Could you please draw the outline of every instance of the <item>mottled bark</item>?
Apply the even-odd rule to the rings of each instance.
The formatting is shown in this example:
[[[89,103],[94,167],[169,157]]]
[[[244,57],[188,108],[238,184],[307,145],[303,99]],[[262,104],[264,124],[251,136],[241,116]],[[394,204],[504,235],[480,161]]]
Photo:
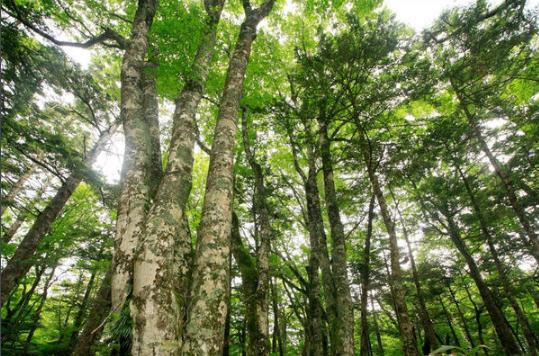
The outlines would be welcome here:
[[[256,334],[250,338],[249,349],[249,355],[268,355],[270,350],[268,310],[269,306],[269,288],[270,278],[269,261],[271,245],[271,241],[273,233],[270,221],[266,189],[264,181],[264,174],[261,166],[257,161],[255,155],[249,136],[249,127],[247,121],[247,112],[244,108],[242,115],[242,135],[245,153],[250,166],[253,172],[254,180],[254,202],[253,207],[255,216],[258,226],[258,247],[256,257],[256,285],[255,298],[256,308],[254,316],[256,320]]]
[[[148,132],[147,133],[147,142],[146,149],[148,150],[146,154],[148,158],[146,163],[147,165],[146,170],[147,174],[146,178],[149,191],[149,196],[153,199],[156,195],[163,173],[162,159],[160,143],[159,108],[156,87],[156,73],[158,64],[156,59],[154,58],[145,65],[145,68],[142,78],[143,106],[144,114],[144,118]]]
[[[327,124],[325,118],[319,118],[319,140],[324,180],[325,203],[330,225],[332,246],[331,255],[331,261],[332,275],[335,287],[335,314],[334,323],[330,326],[334,335],[331,346],[331,351],[332,355],[353,355],[354,351],[354,322],[352,302],[347,272],[346,247],[344,228],[341,220],[334,181],[333,162],[331,155]]]
[[[368,139],[363,136],[361,144],[361,149],[363,157],[366,163],[369,179],[375,196],[376,196],[382,217],[389,236],[391,271],[390,280],[391,278],[394,291],[394,301],[399,323],[399,328],[403,344],[403,351],[404,355],[418,355],[418,352],[415,340],[413,327],[409,316],[405,298],[405,289],[401,282],[402,274],[400,264],[400,257],[395,226],[385,199],[379,180],[372,163],[371,151],[369,143],[365,141]],[[363,130],[359,124],[358,129]]]
[[[173,127],[167,167],[165,174],[158,187],[154,202],[148,214],[140,253],[135,262],[133,299],[131,311],[135,324],[132,353],[144,355],[156,351],[167,354],[176,352],[181,349],[181,345],[188,294],[189,277],[192,255],[191,237],[186,220],[185,209],[190,193],[192,182],[193,150],[197,135],[196,112],[201,99],[215,45],[217,27],[225,0],[206,1],[207,25],[192,65],[192,74],[177,97],[173,120]]]
[[[93,301],[88,317],[82,330],[76,339],[76,343],[74,346],[72,355],[86,355],[91,356],[95,353],[92,349],[95,343],[99,338],[103,329],[105,320],[110,310],[111,305],[111,301],[110,297],[111,293],[111,279],[113,270],[111,265],[107,271],[102,281],[99,289]]]
[[[325,235],[321,213],[318,189],[316,179],[316,158],[313,151],[315,144],[311,141],[307,147],[308,151],[308,174],[305,173],[299,162],[299,148],[294,139],[294,133],[291,126],[287,125],[286,129],[291,144],[294,162],[294,168],[300,176],[303,182],[306,202],[306,212],[303,210],[303,216],[309,237],[309,243],[310,249],[307,268],[308,282],[306,285],[307,298],[308,304],[306,310],[306,320],[304,324],[305,330],[305,339],[303,355],[327,355],[327,349],[326,325],[323,316],[319,271],[321,266],[321,259],[323,258],[327,262],[322,264],[326,267],[325,276],[325,281],[329,281],[327,268],[329,267],[328,259],[328,255],[322,256],[321,249],[322,239],[321,234],[324,234],[323,240],[325,244]],[[333,291],[327,294],[329,306],[333,298]],[[308,130],[305,119],[303,119],[306,128]],[[334,309],[328,308],[329,312]]]
[[[4,197],[2,193],[2,198],[0,206],[0,216],[2,216],[6,208],[13,205],[14,199],[19,196],[23,189],[26,183],[36,171],[36,166],[32,166],[28,169],[21,175],[18,178],[14,183],[8,193]]]
[[[370,255],[372,231],[373,226],[374,214],[375,196],[372,194],[369,205],[367,228],[363,253],[363,261],[361,273],[361,298],[360,302],[361,316],[360,326],[361,332],[360,342],[361,340],[360,355],[363,356],[369,356],[372,352],[369,336],[368,315],[367,303],[368,303],[370,271]]]
[[[192,279],[191,300],[188,312],[188,319],[184,334],[183,355],[216,355],[221,353],[227,309],[226,298],[229,275],[228,260],[230,252],[230,241],[233,187],[233,167],[236,131],[237,133],[236,119],[242,94],[244,78],[251,51],[251,46],[256,36],[256,27],[261,20],[266,17],[273,5],[274,0],[268,0],[257,9],[252,9],[249,2],[245,0],[243,4],[247,15],[241,26],[237,42],[230,61],[224,88],[219,107],[219,112],[212,145],[202,217],[198,233],[196,256]]]
[[[317,265],[320,268],[322,276],[322,284],[324,288],[324,294],[326,305],[326,313],[330,327],[329,331],[330,345],[334,345],[335,335],[335,330],[331,328],[335,321],[335,288],[327,248],[327,244],[322,215],[319,193],[317,183],[316,175],[317,170],[314,161],[314,157],[310,157],[309,170],[307,178],[304,182],[304,186],[307,205],[307,225],[311,251],[312,265],[309,261],[309,284],[318,283],[319,276]],[[323,347],[323,354],[327,353],[323,345],[327,342],[323,332],[325,326],[321,320],[322,325],[308,325],[311,329],[310,333],[316,342],[315,346],[319,348],[318,339],[319,337]],[[315,303],[321,304],[315,308],[322,308],[321,300],[319,296],[313,297],[313,308]],[[308,291],[314,293],[317,288],[319,290],[315,293],[320,293],[319,286],[313,285],[314,291]],[[316,256],[316,261],[313,260]]]
[[[121,111],[125,140],[124,160],[122,170],[122,185],[118,207],[118,214],[116,226],[115,247],[113,256],[112,297],[113,311],[121,309],[131,289],[135,249],[143,229],[148,206],[150,202],[150,189],[148,185],[149,170],[150,132],[144,106],[144,94],[143,85],[145,62],[148,46],[148,35],[156,9],[156,0],[138,0],[138,5],[133,22],[131,36],[124,54],[121,71]]]
[[[2,282],[2,286],[0,294],[0,306],[4,303],[6,298],[16,286],[18,280],[26,274],[33,263],[32,259],[41,241],[49,231],[51,226],[55,219],[59,216],[68,200],[81,181],[83,177],[81,172],[78,171],[71,174],[62,184],[52,199],[36,218],[33,224],[18,246],[16,251],[0,274],[0,279]],[[105,145],[117,128],[116,123],[107,130],[103,132],[98,140],[83,162],[85,167],[91,167],[100,153],[105,147]]]
[[[455,246],[463,256],[470,270],[470,274],[474,281],[484,302],[488,313],[491,319],[497,335],[503,348],[508,354],[513,355],[520,354],[521,351],[503,314],[499,307],[500,304],[497,298],[488,287],[482,278],[481,273],[475,261],[461,237],[460,233],[453,216],[446,211],[442,211],[447,219],[448,231],[449,235]]]
[[[466,117],[472,133],[480,148],[487,157],[496,174],[500,179],[504,188],[508,200],[514,212],[521,224],[528,238],[530,252],[539,264],[539,240],[533,220],[530,220],[517,195],[517,190],[513,179],[507,169],[496,157],[489,147],[483,135],[478,119],[470,107],[470,105],[464,96],[461,90],[452,79],[451,84],[456,94],[462,109]]]

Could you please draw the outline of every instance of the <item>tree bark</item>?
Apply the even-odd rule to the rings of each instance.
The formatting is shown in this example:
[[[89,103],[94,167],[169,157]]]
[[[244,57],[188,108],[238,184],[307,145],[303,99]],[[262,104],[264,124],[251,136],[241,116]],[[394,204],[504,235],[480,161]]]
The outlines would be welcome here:
[[[146,162],[147,165],[145,170],[147,174],[146,178],[150,196],[152,200],[156,195],[160,183],[163,175],[163,171],[162,158],[160,144],[160,136],[159,113],[158,101],[156,85],[156,81],[158,62],[155,54],[150,56],[150,60],[146,64],[142,76],[143,109],[144,113],[144,119],[148,131],[147,135],[146,154],[148,158]]]
[[[468,266],[471,276],[474,280],[488,312],[501,344],[505,351],[511,355],[520,354],[521,351],[513,335],[511,330],[498,305],[502,305],[496,299],[496,297],[487,286],[482,277],[479,269],[461,237],[457,226],[452,215],[450,213],[442,211],[447,219],[448,231],[449,235],[455,246],[463,256]]]
[[[95,354],[92,348],[100,336],[104,326],[105,320],[111,308],[111,281],[113,270],[111,265],[105,275],[102,281],[99,289],[92,303],[88,318],[81,332],[76,339],[76,343],[74,346],[72,355],[86,355],[91,356]]]
[[[154,352],[168,354],[180,351],[185,318],[192,253],[191,237],[186,220],[185,208],[189,197],[192,184],[193,150],[197,135],[196,112],[201,99],[215,45],[217,27],[225,0],[205,1],[207,15],[205,32],[192,65],[193,73],[178,96],[173,117],[173,127],[167,167],[165,174],[156,190],[154,202],[147,216],[141,244],[141,250],[135,261],[133,297],[131,311],[135,324],[132,350],[133,354],[145,355]]]
[[[399,327],[403,345],[403,353],[408,356],[411,355],[418,355],[412,323],[411,323],[405,299],[405,290],[401,282],[402,276],[400,264],[400,256],[394,222],[393,221],[387,205],[386,200],[381,188],[378,177],[375,172],[372,162],[371,152],[367,138],[363,137],[361,141],[361,149],[363,157],[366,163],[369,179],[375,196],[376,196],[380,210],[384,223],[389,235],[391,270],[390,278],[393,282],[395,305],[399,321]],[[358,124],[358,128],[364,136],[363,129]]]
[[[361,277],[361,298],[360,302],[361,314],[361,341],[360,356],[368,356],[372,353],[369,335],[368,314],[367,303],[368,303],[370,271],[370,254],[372,233],[374,214],[375,196],[372,194],[369,205],[367,229],[363,254],[363,263]]]
[[[255,345],[258,335],[258,327],[256,314],[257,304],[256,298],[257,278],[256,262],[249,252],[244,246],[242,240],[239,229],[239,221],[236,214],[233,212],[231,236],[231,250],[239,269],[242,280],[242,292],[245,305],[245,315],[247,334],[247,355],[256,355],[256,350],[250,346]]]
[[[121,111],[125,140],[124,160],[122,170],[122,186],[119,200],[114,252],[113,256],[112,295],[113,310],[121,310],[131,289],[135,251],[144,227],[144,223],[150,198],[150,188],[148,184],[150,177],[149,167],[151,142],[156,142],[149,137],[152,132],[148,127],[147,113],[144,106],[144,77],[145,59],[148,48],[148,36],[156,9],[157,4],[156,0],[138,0],[138,5],[133,22],[130,39],[123,57],[121,72]]]
[[[439,345],[435,330],[426,305],[424,294],[420,280],[419,274],[416,266],[415,259],[409,238],[409,235],[401,212],[397,202],[396,204],[396,208],[401,224],[403,230],[403,234],[407,247],[408,256],[410,261],[414,283],[416,289],[419,308],[419,315],[422,327],[425,334],[425,344],[423,348],[430,351],[436,349]],[[396,202],[394,195],[393,197]],[[392,196],[393,192],[391,192]]]
[[[278,290],[274,280],[270,280],[272,299],[272,305],[274,317],[273,329],[274,327],[273,333],[272,352],[277,353],[281,356],[285,356],[284,355],[283,334],[281,324],[281,311],[279,307],[279,299]]]
[[[332,341],[332,355],[353,355],[354,351],[354,322],[352,302],[347,271],[347,267],[346,244],[344,230],[340,215],[340,210],[338,205],[334,179],[333,162],[331,155],[331,144],[329,140],[327,123],[325,118],[319,118],[319,141],[321,154],[324,182],[325,202],[330,225],[332,246],[332,254],[331,259],[332,275],[335,286],[335,314],[334,323],[329,327],[333,330],[334,338]]]
[[[336,330],[331,327],[335,324],[336,315],[335,308],[335,286],[332,274],[327,248],[327,244],[321,209],[320,198],[317,183],[317,170],[315,164],[314,157],[310,154],[309,161],[309,168],[307,178],[304,184],[307,204],[307,224],[309,235],[312,256],[316,255],[316,260],[309,264],[309,269],[308,273],[310,274],[309,282],[312,283],[319,278],[317,265],[319,266],[322,276],[322,282],[326,306],[326,312],[329,328],[330,350],[332,350],[335,344]],[[311,326],[311,334],[317,343],[320,336],[322,345],[327,341],[323,333],[319,336],[317,330],[315,330],[316,325]],[[316,299],[320,304],[318,308],[322,308],[321,300],[318,295]],[[312,293],[317,289],[320,294],[319,288],[315,285]],[[322,348],[324,356],[326,353],[324,345]],[[321,331],[325,326],[322,321]]]
[[[247,65],[250,57],[251,46],[256,36],[256,27],[261,20],[266,17],[273,5],[274,0],[268,0],[257,9],[252,9],[249,2],[245,0],[243,4],[247,15],[241,26],[238,38],[229,66],[224,88],[219,107],[219,112],[212,145],[202,217],[198,233],[196,256],[193,273],[190,305],[188,311],[188,319],[185,331],[182,353],[186,355],[214,355],[221,354],[224,334],[224,327],[227,311],[226,297],[229,275],[228,260],[230,252],[230,235],[231,229],[233,185],[233,167],[236,131],[236,117],[239,107]]]
[[[256,328],[254,337],[250,337],[249,350],[249,355],[267,355],[270,351],[268,310],[269,306],[269,289],[270,279],[269,260],[273,233],[269,217],[270,213],[268,208],[267,195],[262,166],[257,162],[253,148],[249,138],[249,128],[247,120],[247,111],[244,109],[242,113],[242,135],[245,153],[254,175],[254,217],[259,226],[258,237],[259,244],[256,257],[256,293],[255,298],[256,308],[255,312]]]

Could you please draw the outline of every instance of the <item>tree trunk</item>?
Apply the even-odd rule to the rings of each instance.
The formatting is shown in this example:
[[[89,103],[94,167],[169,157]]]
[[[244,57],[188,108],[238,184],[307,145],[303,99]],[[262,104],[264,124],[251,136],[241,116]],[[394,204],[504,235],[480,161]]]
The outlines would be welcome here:
[[[256,36],[256,26],[271,11],[274,1],[269,0],[257,9],[252,9],[247,0],[243,2],[246,14],[246,18],[241,26],[239,36],[229,66],[223,94],[220,101],[218,117],[211,151],[203,211],[198,234],[196,257],[192,280],[191,297],[182,351],[186,355],[214,355],[221,354],[224,334],[224,325],[227,313],[226,294],[229,275],[228,260],[230,252],[230,235],[231,229],[233,185],[233,169],[236,129],[236,117],[239,107],[247,65],[250,57],[251,46]]]
[[[279,356],[284,356],[283,338],[281,326],[281,312],[279,308],[279,303],[277,286],[276,286],[274,281],[270,280],[271,289],[272,295],[272,305],[274,317],[273,329],[274,327],[273,333],[272,352],[275,353],[278,351]]]
[[[70,335],[69,350],[72,351],[76,343],[81,327],[83,324],[84,318],[87,311],[88,305],[90,300],[90,296],[94,286],[95,276],[96,278],[97,271],[95,268],[92,272],[89,280],[82,300],[78,311],[73,323],[71,337]]]
[[[52,224],[62,211],[69,198],[82,180],[82,172],[74,172],[64,181],[52,199],[36,218],[32,226],[18,246],[13,256],[9,261],[5,268],[1,271],[0,278],[2,282],[2,287],[0,293],[0,307],[5,302],[5,298],[9,295],[16,286],[18,280],[26,274],[32,265],[32,259],[41,241],[49,231]],[[84,167],[91,167],[118,126],[114,124],[106,131],[104,131],[84,161]]]
[[[28,170],[18,177],[17,181],[15,181],[13,185],[7,194],[2,198],[0,206],[0,217],[2,216],[6,208],[7,207],[12,206],[15,198],[20,195],[26,183],[36,171],[36,166],[31,166]]]
[[[465,332],[466,337],[472,348],[475,347],[475,344],[470,331],[463,312],[462,311],[455,294],[452,289],[450,284],[448,283],[447,285],[450,295],[451,300],[455,306],[457,310],[458,315],[460,319]]]
[[[250,345],[255,345],[259,334],[256,311],[257,309],[256,293],[257,287],[257,279],[258,279],[255,261],[243,244],[239,229],[239,222],[235,213],[233,213],[231,239],[231,249],[235,260],[239,268],[242,281],[242,292],[245,305],[245,316],[247,332],[247,355],[256,355],[256,350]]]
[[[416,289],[419,307],[419,315],[422,327],[425,334],[425,343],[423,346],[424,350],[435,350],[439,345],[435,330],[427,308],[423,291],[420,280],[419,274],[416,266],[415,259],[409,238],[409,235],[401,212],[397,202],[396,204],[396,208],[401,224],[403,230],[403,234],[407,247],[407,251],[411,266],[413,279]],[[393,197],[396,202],[394,195]],[[393,192],[391,192],[392,196]]]
[[[40,301],[34,315],[33,319],[33,323],[26,338],[24,346],[24,355],[28,354],[28,350],[32,340],[35,332],[39,326],[39,322],[41,318],[41,313],[46,300],[48,296],[48,291],[55,273],[56,267],[54,267],[51,272],[45,283],[41,297]]]
[[[254,218],[258,223],[259,228],[258,237],[259,244],[256,257],[256,271],[257,279],[255,300],[256,304],[255,319],[256,317],[256,334],[249,345],[250,355],[266,355],[270,352],[268,311],[269,305],[269,287],[270,281],[269,258],[271,247],[271,241],[273,234],[269,216],[270,214],[267,201],[267,195],[262,167],[256,160],[255,154],[249,138],[249,130],[246,110],[244,109],[242,115],[242,135],[245,153],[254,175]]]
[[[135,323],[132,352],[143,355],[153,352],[170,353],[180,349],[184,325],[189,285],[189,274],[192,261],[192,246],[191,237],[186,221],[185,208],[189,197],[192,184],[193,150],[197,135],[196,112],[201,99],[215,45],[217,27],[225,0],[206,1],[207,25],[192,65],[193,73],[176,99],[176,105],[173,117],[173,127],[167,167],[165,175],[156,189],[155,199],[147,217],[141,251],[135,260],[133,299],[131,305],[131,313]]]
[[[352,302],[347,272],[347,267],[346,244],[344,230],[340,215],[335,186],[334,178],[333,165],[327,123],[324,118],[319,118],[319,142],[320,146],[324,181],[325,202],[328,215],[331,232],[332,250],[331,263],[333,280],[335,285],[335,316],[333,325],[330,325],[334,335],[332,342],[332,355],[353,355],[354,351],[354,322]]]
[[[482,212],[468,179],[460,167],[455,163],[458,172],[463,182],[469,197],[476,217],[479,223],[483,236],[486,241],[494,261],[495,266],[502,284],[505,294],[509,301],[514,311],[518,321],[522,328],[529,347],[528,352],[532,355],[537,355],[537,342],[528,320],[519,305],[515,297],[515,292],[510,283],[506,272],[507,268],[499,257],[495,244],[494,239],[488,227],[487,222]]]
[[[457,226],[453,218],[449,213],[445,212],[448,224],[448,232],[452,241],[464,258],[470,271],[470,275],[474,280],[485,305],[502,346],[507,353],[511,355],[520,354],[521,351],[514,337],[510,328],[498,306],[502,304],[496,301],[497,297],[493,294],[484,281],[474,259],[469,252],[464,242],[461,237]]]
[[[76,343],[74,346],[72,355],[85,355],[92,356],[95,352],[91,349],[95,343],[99,338],[103,329],[104,324],[111,307],[111,281],[113,270],[111,265],[105,275],[101,283],[101,285],[92,303],[92,305],[83,329],[76,339]]]
[[[142,84],[143,101],[144,119],[148,131],[146,148],[148,150],[146,154],[148,158],[146,162],[147,166],[145,171],[148,172],[146,178],[149,191],[149,196],[153,199],[156,195],[160,183],[163,175],[163,171],[162,158],[160,144],[160,136],[159,113],[158,101],[156,85],[156,81],[158,62],[155,54],[150,54],[150,60],[145,66],[142,76]]]
[[[231,306],[231,302],[232,280],[232,276],[229,280],[227,299],[227,314],[225,322],[225,328],[223,344],[223,351],[222,356],[229,356],[230,352],[230,344],[231,340],[230,336],[231,332],[231,313],[232,315]],[[232,254],[229,259],[229,265],[230,271],[232,268]],[[237,232],[239,237],[239,226]]]
[[[371,161],[371,151],[364,137],[361,144],[361,150],[365,161],[367,165],[368,176],[375,196],[376,196],[380,210],[384,223],[389,235],[391,270],[390,278],[393,282],[395,305],[398,317],[400,333],[403,344],[403,351],[404,355],[418,355],[414,334],[413,327],[409,316],[405,298],[405,290],[401,282],[402,274],[400,264],[400,255],[397,241],[397,237],[394,224],[378,179]],[[358,125],[362,135],[364,134],[360,125]]]
[[[450,313],[445,306],[445,305],[441,296],[439,296],[439,301],[445,316],[452,335],[455,341],[456,345],[460,347],[461,346],[458,335],[457,335],[455,330],[453,326],[452,318]]]
[[[324,291],[324,296],[326,304],[326,313],[329,326],[330,352],[333,354],[333,349],[335,345],[336,330],[332,326],[336,323],[335,298],[335,285],[331,269],[327,248],[327,244],[321,209],[320,198],[317,183],[317,170],[314,161],[314,157],[309,157],[309,169],[307,179],[304,184],[307,204],[307,224],[311,248],[311,255],[316,255],[317,261],[313,261],[313,267],[317,265],[320,267],[322,276],[322,283]],[[316,279],[314,278],[319,278],[317,270],[307,271],[311,274],[310,283]],[[318,338],[317,332],[313,326],[311,330],[314,337]],[[322,336],[322,345],[326,339]],[[317,297],[319,303],[321,303],[320,297]],[[318,307],[322,309],[322,304]]]
[[[14,236],[22,225],[26,219],[26,213],[20,211],[15,220],[9,227],[7,230],[2,229],[2,234],[1,241],[4,243],[9,243]]]
[[[46,190],[50,184],[50,181],[47,177],[47,181],[37,190],[36,195],[26,206],[20,209],[16,219],[9,228],[8,230],[3,233],[2,238],[2,242],[9,243],[21,226],[26,220],[37,202],[41,200]]]
[[[371,302],[371,308],[373,311],[373,323],[375,328],[376,340],[377,338],[378,355],[384,355],[383,343],[382,342],[380,329],[379,327],[377,313],[374,307],[374,304],[372,294],[370,298]]]
[[[369,203],[368,220],[367,229],[363,254],[363,261],[361,277],[361,299],[360,303],[361,311],[361,341],[360,356],[368,356],[372,354],[372,351],[370,345],[367,309],[369,290],[370,259],[371,242],[374,214],[375,196],[372,195]]]
[[[122,170],[122,186],[119,200],[117,217],[111,293],[113,310],[121,310],[132,286],[133,266],[136,248],[142,233],[148,205],[150,201],[150,188],[148,184],[150,180],[150,150],[155,140],[151,140],[151,134],[155,132],[147,124],[154,121],[145,117],[149,114],[143,104],[153,103],[152,99],[144,100],[144,79],[145,59],[148,48],[148,36],[153,20],[157,5],[156,0],[138,0],[138,5],[133,22],[131,36],[124,54],[121,71],[121,111],[125,140],[124,160]]]
[[[486,155],[496,174],[500,179],[505,190],[509,202],[528,237],[531,255],[532,254],[539,264],[539,239],[536,232],[533,221],[529,219],[517,196],[515,185],[511,176],[504,165],[498,161],[494,154],[490,149],[481,131],[480,125],[475,114],[469,110],[468,103],[463,94],[456,84],[451,79],[451,84],[455,92],[466,117],[469,125],[475,138],[484,154]]]

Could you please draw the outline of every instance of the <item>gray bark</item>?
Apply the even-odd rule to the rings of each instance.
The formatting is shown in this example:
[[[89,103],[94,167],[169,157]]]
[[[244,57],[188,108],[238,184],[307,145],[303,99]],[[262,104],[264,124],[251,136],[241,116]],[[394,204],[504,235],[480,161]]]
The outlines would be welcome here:
[[[191,302],[188,311],[188,319],[185,331],[182,352],[186,355],[217,355],[222,353],[222,347],[227,309],[226,299],[229,275],[228,260],[230,252],[230,241],[233,187],[233,167],[236,131],[236,118],[239,108],[245,74],[251,51],[251,46],[256,36],[256,26],[271,11],[274,1],[269,0],[257,9],[252,9],[249,2],[245,0],[243,4],[246,12],[246,18],[241,26],[239,36],[229,65],[223,93],[219,106],[219,112],[211,152],[203,212],[198,234],[196,256],[192,279]]]
[[[249,137],[249,129],[247,121],[247,113],[244,109],[242,117],[242,135],[246,156],[253,172],[255,184],[254,199],[254,208],[255,218],[259,227],[259,244],[256,257],[256,281],[255,300],[256,306],[254,315],[256,327],[255,334],[249,337],[249,355],[268,355],[270,350],[268,309],[269,307],[269,288],[270,278],[269,261],[271,245],[271,241],[273,233],[270,223],[268,203],[263,171],[261,166],[257,161]]]
[[[363,137],[361,141],[361,150],[367,166],[367,171],[372,188],[378,202],[383,220],[389,236],[391,271],[390,280],[391,278],[394,291],[394,298],[395,308],[397,312],[399,328],[403,344],[403,351],[404,355],[418,355],[413,326],[410,320],[405,298],[405,290],[401,282],[402,274],[400,264],[400,257],[395,226],[385,199],[378,177],[375,172],[372,162],[372,152],[366,137]],[[361,135],[365,136],[361,125],[357,125]]]
[[[332,274],[335,286],[335,312],[334,323],[330,326],[333,331],[334,336],[331,347],[331,353],[334,355],[353,355],[354,351],[354,322],[352,302],[347,272],[346,245],[344,230],[340,215],[340,210],[338,205],[334,179],[333,164],[331,154],[327,123],[323,117],[319,121],[319,142],[321,150],[322,166],[324,181],[325,202],[330,225],[332,246],[331,252],[332,252],[331,260]]]
[[[134,285],[131,311],[135,324],[132,353],[144,355],[156,352],[163,354],[171,354],[180,350],[185,316],[185,310],[188,298],[189,271],[191,264],[192,246],[185,211],[191,188],[193,160],[193,147],[197,136],[195,116],[201,99],[215,45],[217,27],[225,0],[205,1],[206,10],[208,14],[206,28],[192,66],[194,72],[178,96],[173,117],[173,127],[167,169],[156,191],[155,199],[146,219],[140,253],[136,258],[134,269]]]
[[[124,160],[122,170],[122,186],[119,200],[114,252],[113,256],[112,297],[113,311],[121,309],[131,289],[135,249],[142,232],[148,205],[150,201],[150,189],[148,185],[150,154],[149,156],[151,138],[144,106],[144,92],[143,87],[145,60],[148,48],[148,34],[153,21],[157,5],[156,0],[139,0],[138,5],[133,22],[131,36],[124,54],[121,71],[121,116],[123,123],[125,142]]]

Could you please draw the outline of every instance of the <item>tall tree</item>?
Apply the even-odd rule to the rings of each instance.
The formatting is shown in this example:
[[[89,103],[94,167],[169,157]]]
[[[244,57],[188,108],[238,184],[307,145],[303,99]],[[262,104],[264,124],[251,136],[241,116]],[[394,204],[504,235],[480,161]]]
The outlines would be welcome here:
[[[266,1],[259,8],[253,8],[248,0],[242,2],[245,13],[245,19],[241,26],[236,45],[230,61],[222,96],[219,105],[219,112],[212,145],[202,217],[199,229],[192,281],[192,297],[188,311],[188,320],[186,326],[182,351],[185,355],[205,353],[215,354],[221,352],[226,310],[226,293],[229,275],[228,262],[230,247],[231,215],[233,183],[233,166],[236,130],[236,119],[242,94],[243,84],[253,42],[256,36],[258,23],[268,15],[274,4],[273,0]]]
[[[191,238],[186,221],[185,209],[191,188],[194,143],[198,134],[195,115],[202,96],[210,62],[214,51],[217,27],[225,0],[205,1],[205,8],[207,13],[206,28],[192,65],[193,73],[176,99],[176,106],[173,118],[173,128],[166,171],[161,180],[160,169],[149,180],[156,182],[155,198],[144,224],[143,236],[140,242],[140,251],[134,264],[134,285],[131,312],[135,322],[135,329],[132,352],[138,354],[145,354],[153,352],[172,353],[181,348],[181,340],[188,296],[188,281],[191,262]]]

